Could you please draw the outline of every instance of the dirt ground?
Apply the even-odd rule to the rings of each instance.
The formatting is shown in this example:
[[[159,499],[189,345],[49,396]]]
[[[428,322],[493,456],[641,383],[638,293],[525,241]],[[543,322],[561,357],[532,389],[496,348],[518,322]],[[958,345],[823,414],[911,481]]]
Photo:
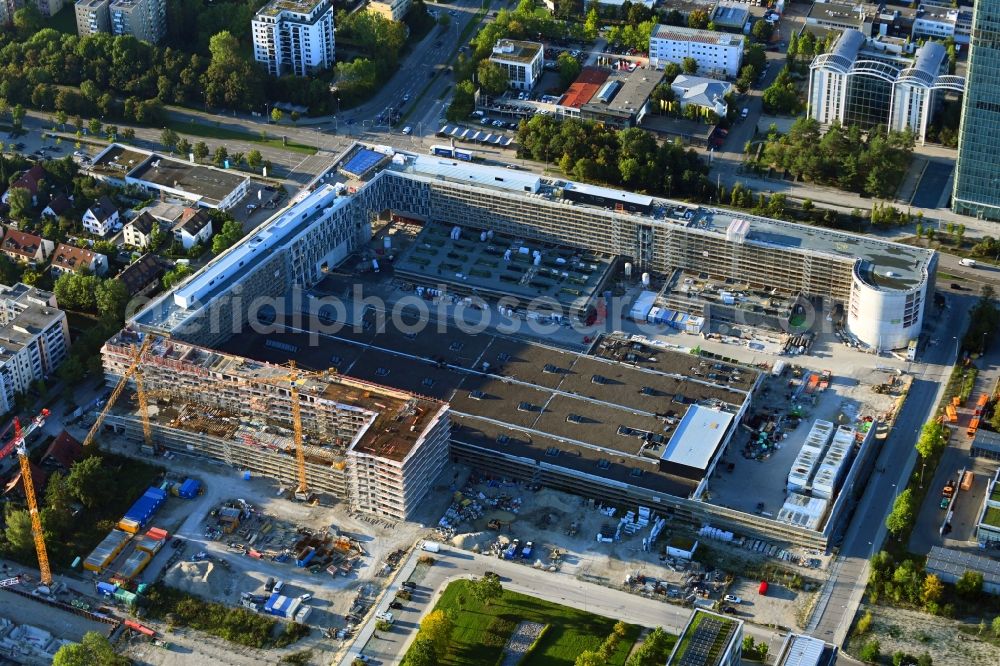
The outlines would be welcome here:
[[[666,583],[671,591],[681,589],[691,570],[677,562],[661,561],[664,545],[672,534],[687,536],[693,534],[687,526],[672,526],[669,522],[650,550],[643,550],[643,538],[649,535],[649,527],[630,535],[622,530],[620,541],[599,543],[595,537],[604,528],[617,526],[620,516],[608,517],[592,502],[573,495],[549,489],[531,490],[523,485],[499,485],[496,481],[474,483],[464,489],[473,497],[499,498],[506,495],[509,504],[520,501],[516,511],[487,508],[480,517],[459,524],[451,543],[459,548],[487,552],[494,541],[509,541],[517,537],[523,543],[531,540],[536,548],[532,557],[524,561],[526,566],[550,565],[552,550],[559,549],[559,569],[580,579],[624,589],[626,576],[638,576]],[[737,615],[746,620],[793,628],[801,628],[800,619],[804,617],[804,608],[811,604],[814,594],[778,586],[764,598],[757,599],[758,580],[743,580],[738,577],[749,564],[759,568],[777,561],[732,545],[709,542],[704,544],[712,554],[709,569],[722,565],[722,571],[735,577],[730,590],[724,584],[707,586],[711,593],[708,602],[719,599],[728,591],[743,597],[747,602],[737,608]],[[802,577],[823,578],[822,571],[801,569]],[[492,520],[502,521],[500,531],[491,530],[486,525]],[[650,594],[636,586],[636,593]],[[576,534],[568,533],[575,522]],[[796,571],[797,567],[786,565],[787,570]]]
[[[919,656],[923,652],[929,653],[934,663],[945,664],[952,666],[997,666],[1000,649],[995,639],[993,644],[976,636],[978,628],[974,626],[972,635],[960,630],[962,622],[923,613],[878,605],[868,607],[873,616],[870,632],[863,637],[851,639],[848,645],[848,653],[856,655],[862,644],[872,637],[879,641],[883,655],[890,655],[894,652],[900,650]],[[988,625],[983,635],[990,632]]]

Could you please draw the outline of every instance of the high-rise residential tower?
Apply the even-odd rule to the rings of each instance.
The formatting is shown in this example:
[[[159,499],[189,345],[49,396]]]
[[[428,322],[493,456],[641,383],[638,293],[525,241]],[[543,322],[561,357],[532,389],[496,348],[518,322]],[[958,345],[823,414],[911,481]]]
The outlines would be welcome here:
[[[959,148],[955,174],[952,207],[955,212],[981,218],[1000,221],[1000,0],[978,0],[974,8],[972,36],[968,66],[967,89],[964,99],[959,137]]]
[[[333,8],[329,0],[272,0],[257,12],[252,21],[252,31],[255,60],[264,64],[272,75],[279,76],[289,74],[306,76],[316,71],[328,68],[334,63],[334,50],[335,46]]]

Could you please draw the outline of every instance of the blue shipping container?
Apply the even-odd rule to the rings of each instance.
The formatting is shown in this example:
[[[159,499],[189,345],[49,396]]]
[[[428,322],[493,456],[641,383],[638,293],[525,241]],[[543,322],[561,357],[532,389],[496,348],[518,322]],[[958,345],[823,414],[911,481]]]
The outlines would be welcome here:
[[[167,496],[166,492],[160,488],[156,487],[151,487],[146,491],[145,496],[150,496],[161,500],[165,500]]]
[[[286,615],[287,609],[291,606],[293,599],[285,596],[279,596],[279,598],[273,603],[270,611],[267,611],[271,614],[284,617]]]
[[[113,596],[117,590],[118,586],[110,583],[104,582],[97,582],[97,588],[98,592],[104,595],[109,596]]]
[[[315,548],[310,547],[309,552],[301,559],[296,560],[296,565],[299,567],[306,567],[316,554]]]
[[[265,602],[264,607],[265,612],[272,613],[274,606],[282,597],[279,593],[272,593],[269,599]]]
[[[181,498],[190,499],[196,497],[200,489],[200,482],[194,479],[187,479],[182,484],[178,493]]]

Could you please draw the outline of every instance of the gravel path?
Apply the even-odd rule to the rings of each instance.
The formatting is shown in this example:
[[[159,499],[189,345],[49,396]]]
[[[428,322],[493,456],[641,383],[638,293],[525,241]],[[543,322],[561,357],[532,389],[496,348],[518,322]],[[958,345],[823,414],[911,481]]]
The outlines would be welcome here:
[[[523,658],[525,654],[541,633],[545,626],[544,624],[525,621],[520,623],[513,633],[505,649],[504,658],[500,666],[516,666]]]

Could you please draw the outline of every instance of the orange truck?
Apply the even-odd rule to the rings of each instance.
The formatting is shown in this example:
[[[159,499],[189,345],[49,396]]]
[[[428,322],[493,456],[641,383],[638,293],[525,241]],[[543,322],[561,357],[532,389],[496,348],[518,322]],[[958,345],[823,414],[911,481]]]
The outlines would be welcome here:
[[[975,435],[978,429],[980,421],[979,417],[973,417],[969,424],[967,431],[967,435],[971,437]]]
[[[960,487],[963,491],[967,491],[971,489],[974,482],[974,476],[973,472],[969,471],[965,471],[961,482]]]
[[[984,409],[989,401],[989,395],[985,393],[980,395],[976,405],[974,414],[978,417],[983,414]]]

